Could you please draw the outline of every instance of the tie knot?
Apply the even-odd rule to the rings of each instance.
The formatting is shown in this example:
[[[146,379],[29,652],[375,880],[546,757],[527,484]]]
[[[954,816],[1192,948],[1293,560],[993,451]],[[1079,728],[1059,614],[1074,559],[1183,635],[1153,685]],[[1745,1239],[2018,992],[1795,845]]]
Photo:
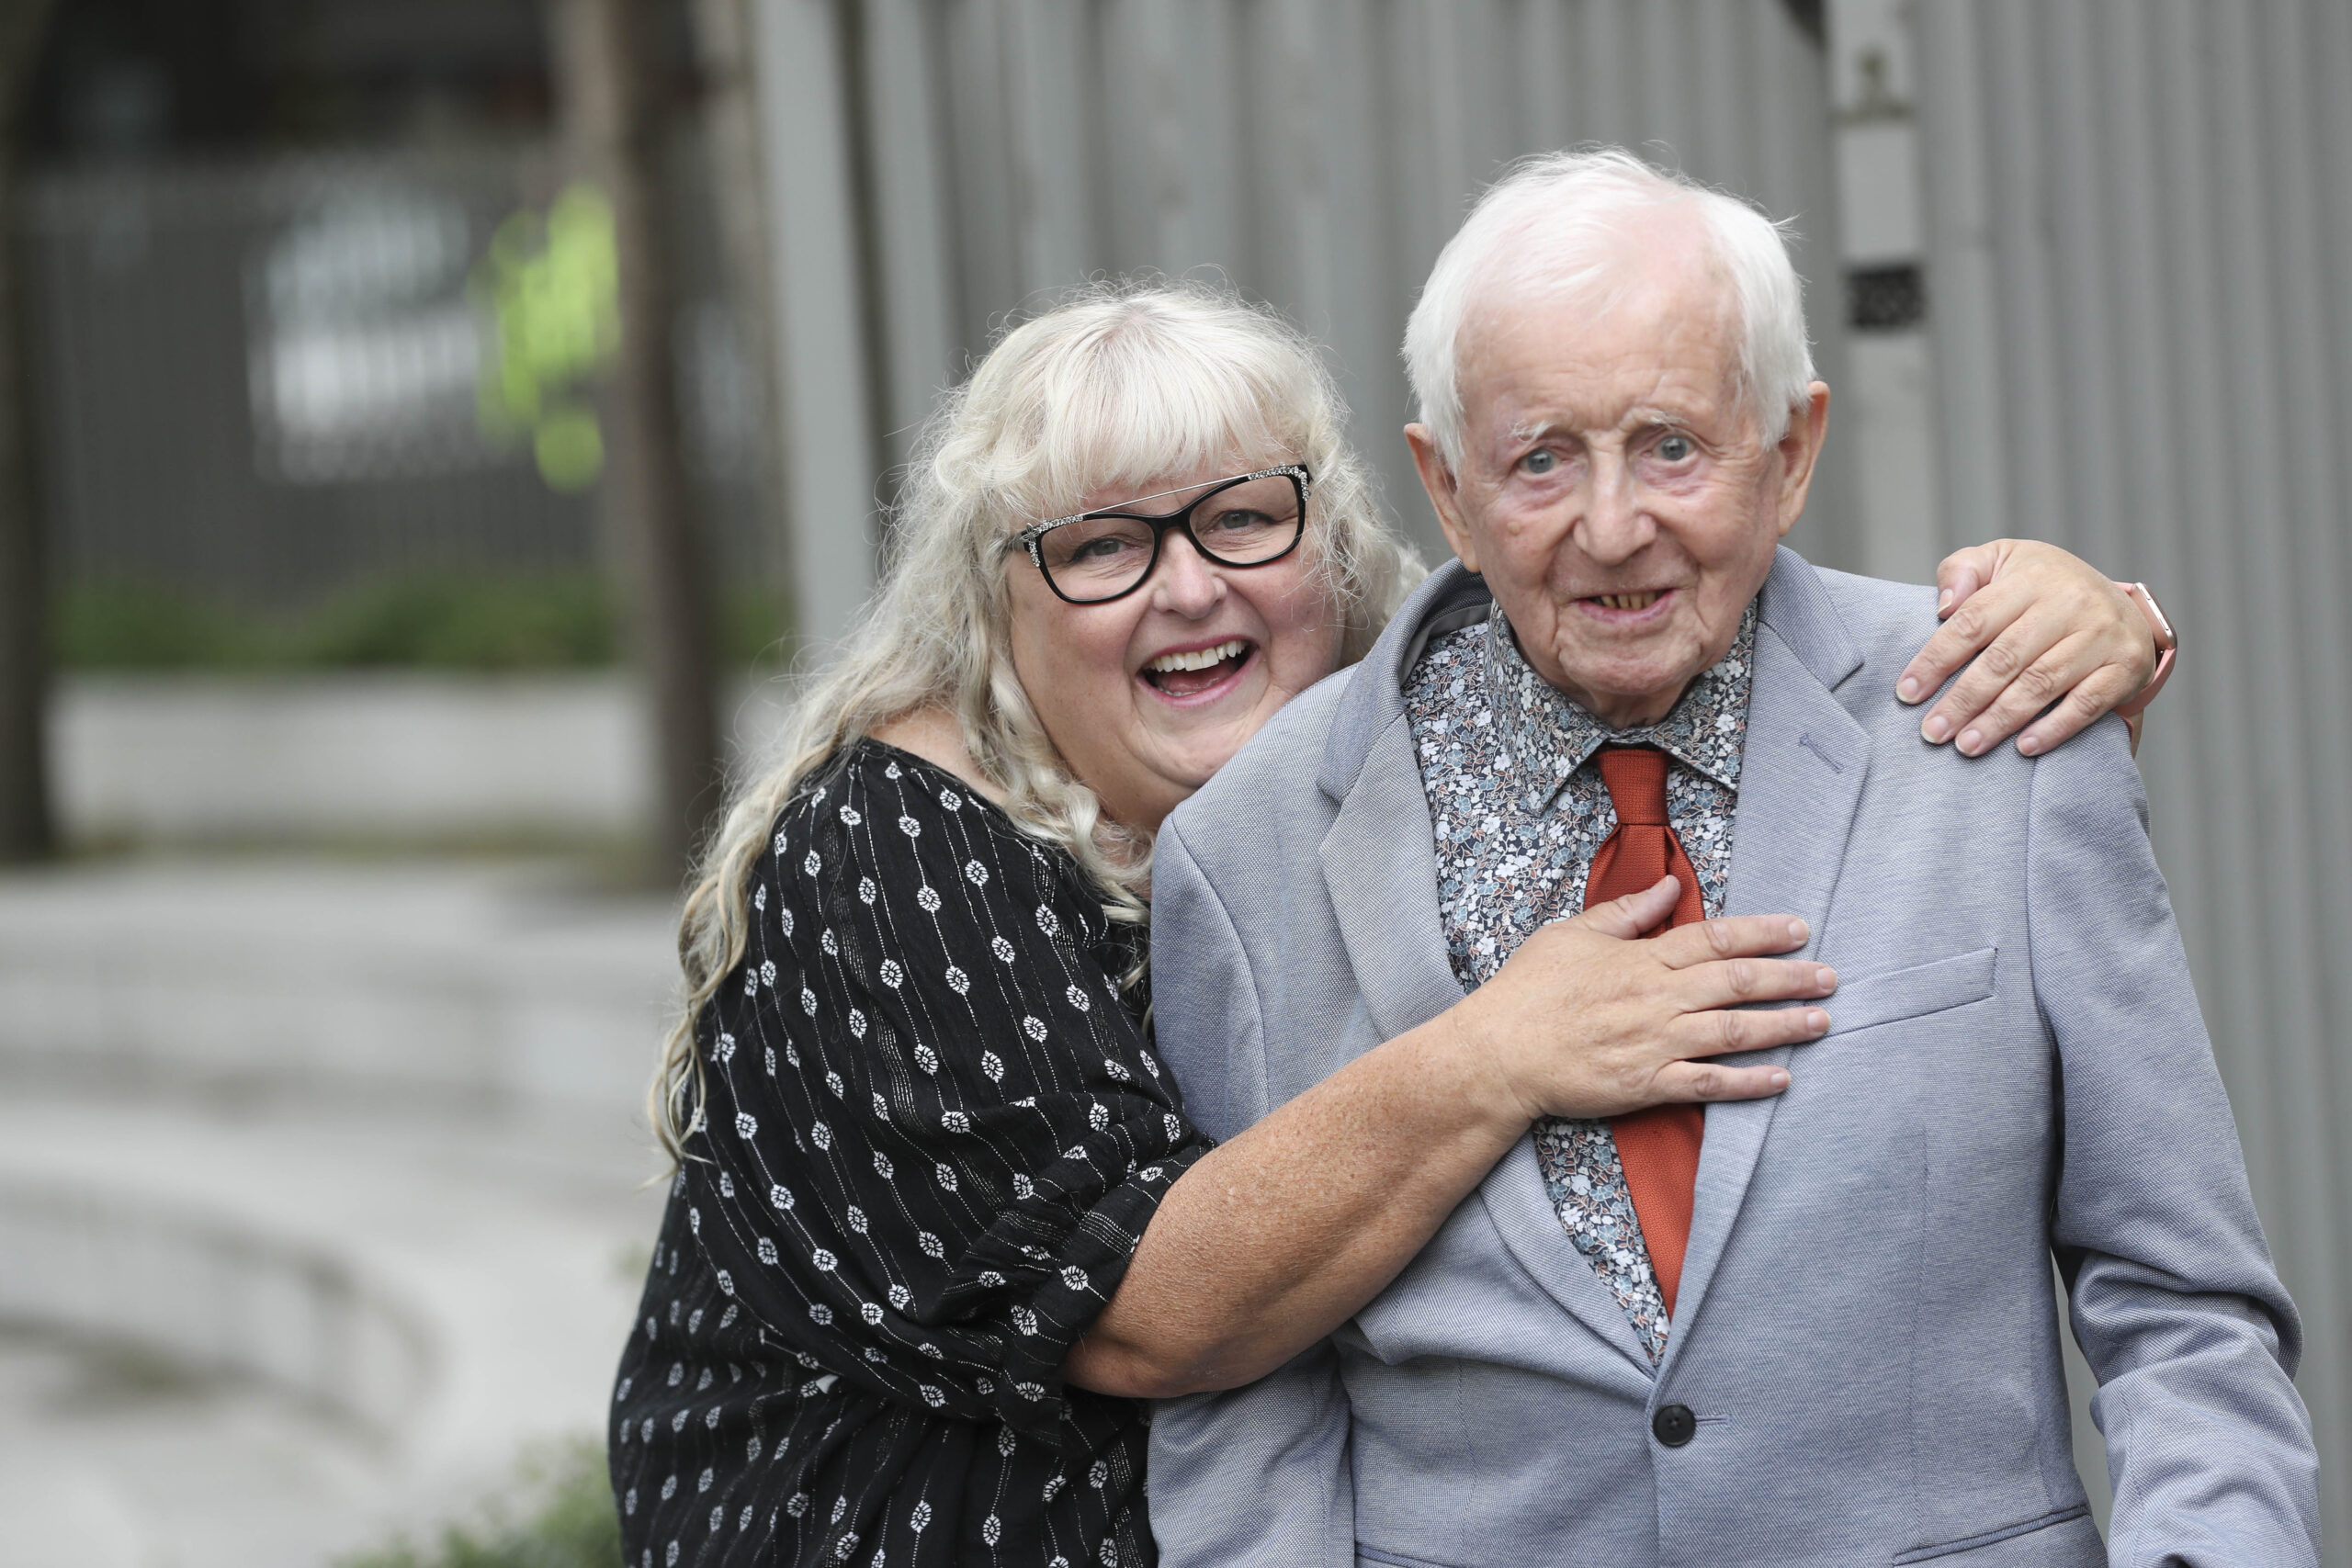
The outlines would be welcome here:
[[[1649,746],[1605,747],[1598,753],[1600,772],[1621,825],[1668,825],[1667,798],[1668,756],[1660,749]]]

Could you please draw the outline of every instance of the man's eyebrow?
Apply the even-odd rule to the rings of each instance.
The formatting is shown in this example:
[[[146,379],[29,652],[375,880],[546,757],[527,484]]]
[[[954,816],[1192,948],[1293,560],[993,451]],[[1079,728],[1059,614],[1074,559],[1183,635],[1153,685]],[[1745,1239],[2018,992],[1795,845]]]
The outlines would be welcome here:
[[[1692,434],[1697,428],[1697,422],[1690,413],[1655,405],[1638,405],[1628,410],[1615,428],[1622,430],[1665,429]],[[1565,434],[1575,438],[1575,427],[1560,416],[1521,422],[1508,428],[1505,437],[1513,444],[1533,442],[1544,437]]]

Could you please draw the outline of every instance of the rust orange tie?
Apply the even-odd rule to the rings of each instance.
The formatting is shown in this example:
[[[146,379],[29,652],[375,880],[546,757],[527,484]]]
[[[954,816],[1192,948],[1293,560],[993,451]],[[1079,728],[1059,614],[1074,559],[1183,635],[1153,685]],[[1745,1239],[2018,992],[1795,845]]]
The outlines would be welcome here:
[[[1599,754],[1599,767],[1617,815],[1618,829],[1596,853],[1588,876],[1586,908],[1647,888],[1669,874],[1680,884],[1680,897],[1662,930],[1700,920],[1705,915],[1696,873],[1668,820],[1667,789],[1669,758],[1657,747],[1604,747]],[[1623,1169],[1668,1314],[1671,1317],[1690,1228],[1704,1122],[1704,1108],[1691,1103],[1655,1107],[1611,1120]]]

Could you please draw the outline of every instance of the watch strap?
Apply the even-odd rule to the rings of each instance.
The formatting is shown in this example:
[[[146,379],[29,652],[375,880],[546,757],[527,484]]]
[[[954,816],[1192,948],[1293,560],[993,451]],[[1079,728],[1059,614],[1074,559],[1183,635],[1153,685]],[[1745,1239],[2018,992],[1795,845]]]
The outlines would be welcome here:
[[[2175,666],[2178,644],[2175,629],[2143,582],[2117,583],[2120,588],[2137,604],[2151,626],[2159,657],[2154,673],[2137,694],[2115,707],[2116,714],[2128,719],[2137,717],[2154,701],[2168,680]]]

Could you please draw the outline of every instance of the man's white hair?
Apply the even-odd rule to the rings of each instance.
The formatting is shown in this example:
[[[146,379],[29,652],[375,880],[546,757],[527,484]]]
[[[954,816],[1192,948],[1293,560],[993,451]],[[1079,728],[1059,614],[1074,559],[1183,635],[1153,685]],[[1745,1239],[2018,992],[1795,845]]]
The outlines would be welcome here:
[[[1783,230],[1747,203],[1680,175],[1659,170],[1619,147],[1564,151],[1521,160],[1483,194],[1436,262],[1408,324],[1403,355],[1420,412],[1448,464],[1459,464],[1464,431],[1459,371],[1463,330],[1475,312],[1501,296],[1589,296],[1600,310],[1630,221],[1645,213],[1685,208],[1701,218],[1735,310],[1740,344],[1739,384],[1769,445],[1784,437],[1792,412],[1805,404],[1815,375],[1804,314],[1802,288]]]

